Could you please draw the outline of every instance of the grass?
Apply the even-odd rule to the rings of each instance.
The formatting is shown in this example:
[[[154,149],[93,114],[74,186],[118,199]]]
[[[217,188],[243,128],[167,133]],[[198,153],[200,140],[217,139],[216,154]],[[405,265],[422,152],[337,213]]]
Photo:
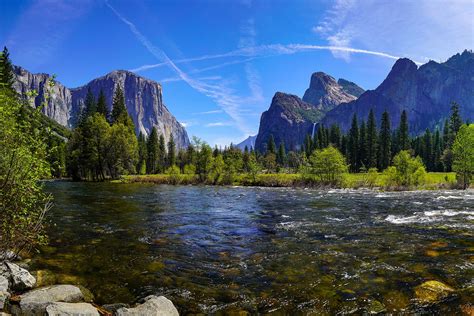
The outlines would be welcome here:
[[[276,174],[257,174],[254,180],[250,174],[237,174],[231,183],[224,183],[230,185],[253,186],[276,187],[306,187],[310,186],[317,187],[324,187],[325,185],[315,180],[312,181],[304,180],[300,174],[295,174],[280,173]],[[196,175],[181,174],[177,175],[157,174],[152,175],[130,175],[124,176],[117,182],[126,183],[143,183],[166,184],[179,184],[184,185],[203,184]],[[362,173],[355,174],[351,173],[345,175],[341,184],[336,186],[342,188],[383,188],[385,180],[383,175],[379,173],[370,178],[368,174]],[[445,173],[441,172],[437,173],[427,173],[424,184],[412,189],[422,190],[454,188],[456,185],[455,173]],[[394,190],[403,188],[389,188]],[[218,185],[224,185],[221,181]],[[204,183],[208,185],[213,183]]]

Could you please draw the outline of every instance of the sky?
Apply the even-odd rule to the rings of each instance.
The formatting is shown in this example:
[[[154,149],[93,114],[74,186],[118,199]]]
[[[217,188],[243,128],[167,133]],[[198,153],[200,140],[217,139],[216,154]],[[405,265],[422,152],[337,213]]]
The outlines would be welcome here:
[[[8,46],[13,62],[32,72],[55,73],[58,81],[71,88],[83,85],[95,78],[117,69],[131,70],[162,85],[164,103],[187,130],[189,136],[198,136],[212,145],[222,146],[238,142],[257,133],[261,114],[270,106],[273,95],[278,91],[294,94],[302,97],[313,72],[324,71],[337,79],[342,78],[355,82],[365,89],[374,89],[384,80],[397,58],[407,57],[419,64],[432,60],[442,62],[455,54],[474,47],[474,0],[337,0],[333,1],[277,0],[198,0],[194,1],[174,0],[159,1],[127,0],[0,0],[0,44]]]

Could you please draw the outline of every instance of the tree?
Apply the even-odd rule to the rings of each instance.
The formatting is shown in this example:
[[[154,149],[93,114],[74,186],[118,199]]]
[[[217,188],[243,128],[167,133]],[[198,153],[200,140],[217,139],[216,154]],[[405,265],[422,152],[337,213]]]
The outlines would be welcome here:
[[[224,171],[225,165],[224,160],[222,154],[219,153],[212,161],[211,165],[210,166],[208,177],[208,181],[212,184],[216,184],[220,181]]]
[[[317,150],[311,155],[310,159],[311,173],[316,175],[321,182],[328,184],[336,184],[341,183],[343,178],[343,174],[347,172],[348,169],[343,155],[335,148],[332,145],[326,148],[321,150]]]
[[[171,133],[170,136],[168,143],[168,156],[167,158],[168,166],[174,166],[176,163],[176,146],[173,135]]]
[[[144,134],[140,132],[139,136],[138,137],[138,159],[137,172],[140,174],[146,174],[147,158],[148,158],[147,151],[147,143],[145,135]],[[98,114],[102,115],[101,113]]]
[[[403,110],[401,115],[399,128],[398,131],[398,141],[399,149],[402,150],[406,150],[410,149],[410,142],[409,133],[408,120],[406,110]]]
[[[158,165],[157,170],[158,172],[162,172],[165,170],[166,162],[166,158],[167,154],[166,150],[165,139],[163,134],[162,133],[159,137],[158,152]]]
[[[97,112],[97,105],[94,96],[89,86],[84,103],[85,108],[85,112],[84,119],[85,119],[93,115]]]
[[[161,166],[159,166],[159,143],[157,130],[155,126],[154,126],[151,131],[147,141],[147,173],[152,174],[157,173],[159,169],[160,171]]]
[[[359,138],[358,153],[357,153],[359,169],[363,166],[366,170],[368,165],[367,156],[367,137],[366,126],[364,121],[362,121],[359,131]]]
[[[109,114],[108,111],[105,95],[102,89],[101,89],[99,93],[99,95],[97,103],[97,112],[101,114],[104,118],[108,119]]]
[[[373,168],[377,166],[377,132],[376,121],[374,113],[372,109],[371,109],[369,113],[369,115],[367,125],[367,167],[369,168]]]
[[[390,165],[391,157],[391,131],[389,113],[385,110],[382,115],[380,132],[379,137],[379,151],[378,149],[379,157],[379,169],[382,170],[386,169]]]
[[[15,80],[12,63],[10,59],[9,52],[6,46],[5,46],[3,50],[4,51],[0,53],[0,88],[5,89],[5,92],[11,93],[15,93],[15,91],[13,87]]]
[[[453,154],[453,169],[456,173],[459,181],[462,185],[464,189],[468,188],[471,180],[474,173],[474,124],[468,125],[462,125],[459,130],[455,139],[452,150]]]
[[[434,167],[433,147],[432,144],[432,136],[430,130],[427,128],[423,137],[423,154],[422,158],[424,163],[427,168],[428,171],[433,171]]]
[[[284,142],[282,142],[284,141],[280,142],[279,148],[277,154],[277,163],[280,165],[278,166],[284,167],[286,164],[286,152]]]
[[[46,147],[43,134],[39,132],[42,127],[35,124],[41,114],[38,110],[32,110],[30,116],[21,115],[23,108],[30,106],[21,101],[7,89],[1,88],[0,93],[0,221],[0,261],[5,258],[1,256],[8,251],[19,252],[27,247],[32,248],[47,241],[43,228],[43,217],[51,205],[51,197],[43,192],[43,184],[39,180],[49,175],[49,168],[46,158]]]
[[[339,125],[336,124],[332,124],[330,128],[329,139],[330,144],[331,144],[337,148],[340,149],[341,147],[341,133]]]
[[[352,120],[352,124],[351,127],[349,131],[348,142],[348,158],[351,172],[355,172],[359,171],[358,155],[359,139],[359,128],[357,119],[357,115],[354,113]]]
[[[132,174],[136,172],[135,166],[137,165],[138,155],[138,142],[134,132],[130,127],[125,125],[122,123],[117,123],[111,126],[109,142],[108,163],[111,177],[115,179],[124,174]]]
[[[208,177],[213,159],[211,147],[207,144],[199,141],[200,142],[195,142],[197,143],[198,153],[196,161],[196,172],[199,176],[199,178],[201,182],[205,181]]]
[[[123,91],[120,85],[117,85],[114,96],[113,101],[113,106],[111,116],[111,122],[114,124],[120,122],[124,123],[126,119],[126,116],[128,116],[127,110],[125,104],[125,99]]]
[[[253,183],[256,183],[257,174],[260,172],[261,168],[261,167],[258,162],[257,159],[255,152],[251,153],[250,152],[249,163],[249,173],[252,177]]]
[[[276,145],[274,139],[273,134],[270,134],[267,144],[267,154],[275,154],[276,152]]]
[[[451,147],[454,142],[457,133],[462,125],[462,119],[459,112],[459,106],[456,102],[452,102],[451,109],[451,114],[449,122],[449,129],[450,133],[449,138],[449,146]]]
[[[403,150],[398,153],[393,159],[394,165],[386,170],[384,173],[387,182],[395,184],[399,186],[408,187],[414,185],[419,185],[424,182],[424,178],[426,174],[425,168],[422,161],[420,157],[413,158],[408,150]]]

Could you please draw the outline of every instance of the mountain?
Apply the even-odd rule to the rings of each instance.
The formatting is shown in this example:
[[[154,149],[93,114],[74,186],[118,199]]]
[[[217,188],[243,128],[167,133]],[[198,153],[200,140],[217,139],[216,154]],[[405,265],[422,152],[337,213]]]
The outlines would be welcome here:
[[[365,92],[365,90],[353,82],[340,78],[342,79],[338,79],[337,83],[342,87],[343,91],[344,91],[349,94],[356,97],[357,98]]]
[[[433,129],[441,126],[450,113],[450,108],[453,101],[459,103],[461,116],[465,119],[474,120],[474,52],[465,50],[462,54],[456,54],[443,63],[431,61],[419,67],[412,61],[406,58],[397,60],[385,80],[374,90],[366,91],[356,100],[343,104],[328,112],[321,123],[327,126],[338,123],[343,131],[347,131],[350,127],[352,117],[355,112],[360,119],[367,120],[370,109],[373,109],[378,120],[386,109],[389,113],[393,129],[398,127],[401,112],[406,109],[408,116],[410,132],[413,136],[420,133],[428,128]]]
[[[293,150],[299,148],[307,134],[313,131],[314,124],[320,121],[328,111],[333,109],[342,103],[353,101],[357,97],[347,92],[343,86],[339,84],[334,78],[322,72],[317,72],[312,74],[309,87],[306,91],[302,99],[294,95],[277,92],[274,96],[269,109],[263,113],[261,117],[259,131],[255,143],[255,148],[260,151],[264,151],[270,135],[273,135],[277,146],[283,141],[287,150]],[[352,88],[363,89],[348,81],[343,81],[352,84]]]
[[[236,147],[243,151],[247,145],[248,150],[252,149],[250,148],[255,148],[255,141],[257,137],[257,135],[253,136],[249,136],[248,138],[236,145],[234,146]]]
[[[167,142],[172,134],[178,148],[188,147],[189,140],[185,129],[168,110],[162,99],[162,88],[159,83],[142,77],[128,71],[118,70],[93,80],[81,87],[69,89],[57,81],[52,90],[52,96],[47,107],[43,108],[43,113],[60,124],[69,128],[73,128],[83,105],[88,88],[97,97],[102,88],[105,95],[109,110],[111,110],[114,92],[117,85],[123,86],[127,110],[134,122],[137,134],[141,132],[148,135],[153,127],[157,128],[159,134],[163,134]],[[39,106],[43,97],[44,87],[50,77],[48,74],[33,74],[22,68],[15,66],[14,70],[16,77],[15,88],[20,94],[25,95],[27,91],[34,89],[38,90],[38,96],[34,99],[35,106]]]

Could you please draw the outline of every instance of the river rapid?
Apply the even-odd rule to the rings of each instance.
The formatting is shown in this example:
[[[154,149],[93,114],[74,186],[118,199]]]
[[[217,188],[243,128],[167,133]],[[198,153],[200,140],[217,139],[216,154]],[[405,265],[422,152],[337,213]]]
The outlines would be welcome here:
[[[293,315],[351,313],[360,314],[377,311],[394,312],[406,311],[446,314],[457,314],[474,299],[474,191],[378,192],[366,190],[315,190],[309,189],[154,185],[134,184],[48,182],[45,188],[54,195],[54,206],[48,215],[47,222],[50,244],[32,257],[32,269],[50,271],[57,276],[57,282],[81,284],[91,290],[98,303],[134,302],[150,294],[164,295],[171,299],[182,313],[221,314],[245,310],[252,314],[269,313]],[[429,280],[437,280],[455,289],[457,293],[449,299],[429,306],[420,303],[415,294],[415,287]]]

